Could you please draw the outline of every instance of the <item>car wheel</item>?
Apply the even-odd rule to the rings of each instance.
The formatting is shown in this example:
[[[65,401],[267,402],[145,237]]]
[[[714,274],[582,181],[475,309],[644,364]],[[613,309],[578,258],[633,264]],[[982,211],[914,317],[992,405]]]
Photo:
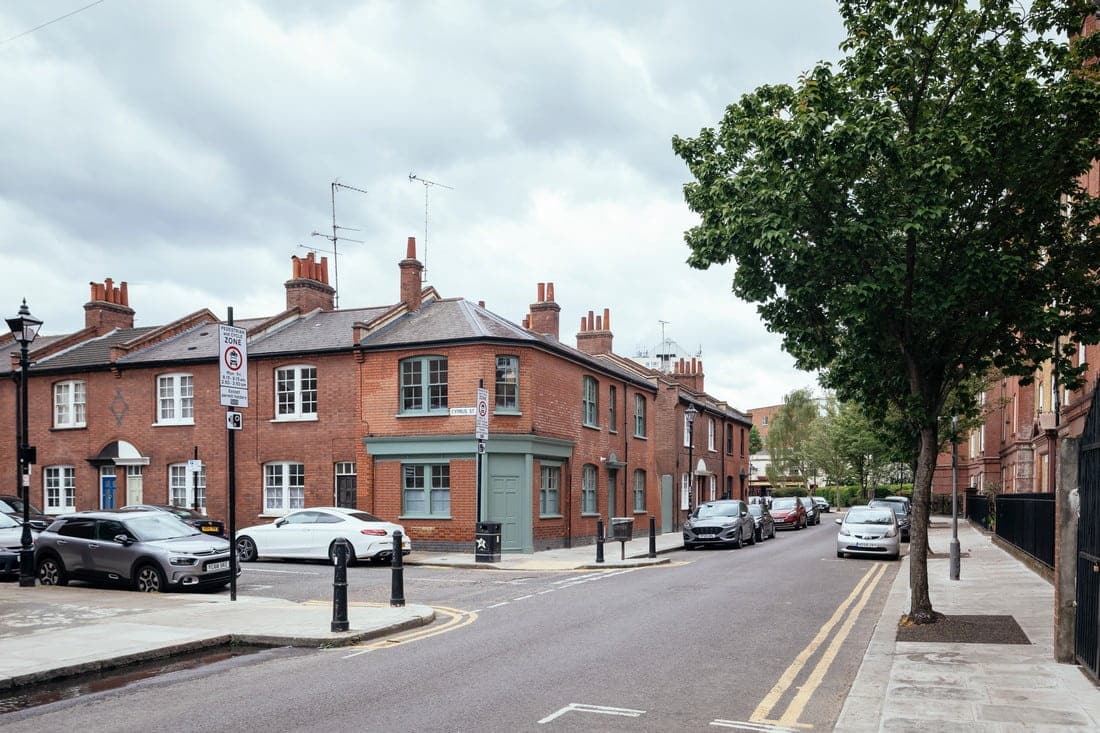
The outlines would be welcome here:
[[[50,585],[65,586],[68,582],[68,575],[63,563],[57,556],[51,554],[43,557],[38,561],[37,572],[38,581],[43,585]]]
[[[774,524],[773,525],[771,533],[771,537],[772,539],[776,538],[776,528]]]
[[[692,551],[696,549],[696,545],[686,542],[684,544],[684,549],[687,551]]]
[[[898,561],[900,558],[900,552],[898,552],[889,557],[890,560],[894,561]]]
[[[741,549],[744,545],[743,536],[743,530],[739,530],[737,538],[732,545],[737,549]]]
[[[764,538],[763,533],[763,528],[757,528],[754,532],[754,544],[757,542],[763,542]]]
[[[239,562],[252,562],[256,560],[258,556],[258,551],[255,543],[249,536],[241,536],[236,538],[236,545]]]
[[[837,558],[843,558],[845,557],[844,553],[838,550],[836,554],[837,554]]]
[[[162,592],[166,590],[167,584],[163,572],[157,567],[150,563],[145,563],[137,568],[134,578],[134,589],[140,592]]]
[[[349,541],[348,544],[348,551],[347,564],[349,567],[355,565],[357,561],[354,548]],[[330,546],[328,551],[329,561],[335,565],[335,550],[336,544],[334,541]]]

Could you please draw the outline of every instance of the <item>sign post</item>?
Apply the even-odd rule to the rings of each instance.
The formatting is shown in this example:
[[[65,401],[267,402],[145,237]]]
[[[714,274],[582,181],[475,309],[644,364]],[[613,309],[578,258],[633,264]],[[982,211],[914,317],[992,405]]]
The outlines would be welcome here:
[[[477,443],[476,472],[475,482],[476,486],[476,522],[481,523],[481,490],[482,458],[485,451],[485,444],[488,438],[488,390],[483,387],[483,380],[479,380],[479,386],[477,390],[475,421],[475,436]]]
[[[226,324],[219,324],[219,360],[221,405],[230,408],[248,407],[247,333],[245,329],[233,326],[233,310],[230,306]],[[226,414],[227,435],[228,515],[230,550],[230,599],[235,602],[237,594],[237,568],[238,562],[235,533],[235,495],[236,491],[235,452],[235,431],[241,429],[243,416],[231,408]]]

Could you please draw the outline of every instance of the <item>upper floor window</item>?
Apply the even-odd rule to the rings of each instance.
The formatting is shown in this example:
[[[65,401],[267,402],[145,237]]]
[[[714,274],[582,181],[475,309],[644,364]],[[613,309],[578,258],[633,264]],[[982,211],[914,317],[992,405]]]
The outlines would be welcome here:
[[[590,464],[585,464],[582,469],[582,503],[581,508],[582,514],[597,514],[597,470],[595,466]]]
[[[84,381],[75,380],[56,383],[54,387],[54,428],[86,427],[86,419],[85,406],[86,402]]]
[[[264,513],[286,513],[292,510],[304,508],[305,504],[304,495],[304,464],[295,462],[272,462],[264,465]]]
[[[448,362],[446,357],[436,356],[411,357],[400,362],[400,413],[423,413],[448,410]]]
[[[518,410],[518,383],[519,363],[518,356],[498,355],[496,359],[496,387],[495,406],[496,410],[511,411]]]
[[[157,380],[157,423],[162,424],[194,424],[194,403],[193,376],[189,374],[170,374],[159,376]]]
[[[608,414],[609,432],[617,432],[617,388],[614,386],[609,386],[609,410]]]
[[[316,367],[301,365],[282,367],[275,370],[275,385],[276,419],[316,419],[317,415],[318,384]]]
[[[685,412],[683,422],[683,447],[689,447],[693,445],[693,422]]]
[[[403,465],[403,498],[402,515],[433,516],[450,517],[450,481],[449,464],[408,465]]]
[[[708,449],[712,451],[716,450],[716,424],[714,418],[708,418]]]
[[[768,427],[768,417],[769,416],[766,415],[762,416],[762,426],[766,427],[767,425]]]
[[[727,455],[733,455],[733,429],[732,425],[726,425],[726,432],[725,451]]]
[[[598,427],[598,384],[595,378],[588,376],[583,376],[583,394],[582,398],[583,414],[583,424],[587,426]]]
[[[68,511],[75,511],[75,471],[73,466],[49,466],[44,469],[44,511],[50,514]]]
[[[175,506],[206,508],[206,484],[205,465],[198,471],[188,471],[186,463],[169,464],[169,503]]]
[[[634,397],[634,435],[637,437],[646,437],[646,400],[644,395],[637,393]]]

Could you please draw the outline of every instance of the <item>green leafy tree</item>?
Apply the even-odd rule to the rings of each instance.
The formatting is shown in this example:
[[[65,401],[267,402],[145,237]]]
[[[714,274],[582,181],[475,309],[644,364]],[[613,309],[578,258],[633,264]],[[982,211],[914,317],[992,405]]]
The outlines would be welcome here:
[[[758,453],[762,451],[764,446],[764,441],[756,425],[753,425],[750,430],[749,437],[749,447],[750,455]]]
[[[807,450],[807,443],[818,415],[818,406],[809,389],[795,390],[784,397],[784,403],[776,411],[769,426],[767,444],[770,462],[767,472],[770,482],[775,485],[786,477],[797,476],[805,483],[813,470]]]
[[[839,0],[847,33],[838,67],[821,62],[792,85],[761,86],[729,107],[719,127],[672,143],[695,179],[684,187],[686,199],[701,221],[686,234],[690,265],[700,268],[735,260],[733,293],[753,303],[801,368],[822,370],[822,384],[876,414],[894,408],[911,436],[915,454],[909,617],[916,624],[936,621],[927,583],[927,520],[944,405],[960,384],[995,368],[1009,375],[1027,374],[1051,355],[1051,345],[1063,333],[1092,344],[1099,337],[1100,204],[1085,191],[1081,177],[1100,156],[1100,92],[1091,60],[1100,57],[1100,34],[1069,40],[1096,5],[1082,0],[906,0]],[[1081,374],[1070,366],[1066,344],[1053,361],[1064,385],[1073,385]]]

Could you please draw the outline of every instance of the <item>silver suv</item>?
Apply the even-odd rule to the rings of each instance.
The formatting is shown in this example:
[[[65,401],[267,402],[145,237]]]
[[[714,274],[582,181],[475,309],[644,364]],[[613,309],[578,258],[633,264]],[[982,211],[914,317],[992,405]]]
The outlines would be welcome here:
[[[230,583],[230,546],[227,539],[202,533],[171,514],[157,511],[143,512],[90,511],[61,516],[36,537],[35,556],[38,581],[44,585],[65,585],[71,579],[102,583],[127,585],[138,591],[156,592],[185,587],[218,589]]]

